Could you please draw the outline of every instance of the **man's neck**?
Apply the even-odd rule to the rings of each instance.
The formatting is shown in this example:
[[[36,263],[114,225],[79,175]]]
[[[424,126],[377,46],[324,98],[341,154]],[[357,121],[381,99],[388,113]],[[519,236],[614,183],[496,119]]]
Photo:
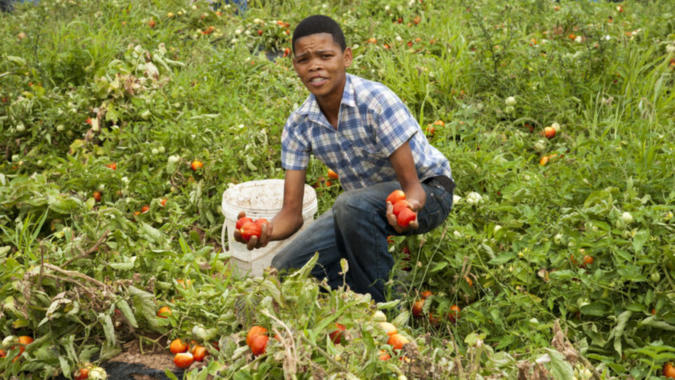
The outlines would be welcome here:
[[[340,107],[345,85],[346,79],[345,80],[340,87],[338,92],[334,94],[330,94],[320,98],[317,96],[317,101],[321,110],[328,121],[336,130],[338,127],[338,122]]]

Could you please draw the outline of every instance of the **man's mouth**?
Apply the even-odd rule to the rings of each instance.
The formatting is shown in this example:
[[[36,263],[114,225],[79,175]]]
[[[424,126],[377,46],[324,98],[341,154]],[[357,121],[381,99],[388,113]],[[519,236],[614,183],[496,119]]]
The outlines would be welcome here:
[[[312,86],[317,87],[322,85],[327,82],[327,79],[322,77],[314,77],[309,80],[309,84]]]

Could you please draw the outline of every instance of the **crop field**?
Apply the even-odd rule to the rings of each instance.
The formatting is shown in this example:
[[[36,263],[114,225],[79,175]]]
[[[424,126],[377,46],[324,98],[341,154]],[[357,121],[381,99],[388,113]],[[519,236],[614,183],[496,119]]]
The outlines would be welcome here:
[[[419,0],[249,0],[247,7],[203,1],[44,0],[14,4],[14,10],[0,15],[0,379],[117,379],[139,373],[158,379],[637,379],[675,378],[675,4],[671,1]],[[355,59],[348,72],[386,84],[406,103],[429,141],[449,159],[457,186],[451,216],[432,233],[388,238],[395,265],[387,285],[387,302],[378,303],[345,287],[333,290],[309,275],[313,262],[282,280],[273,269],[256,278],[243,275],[233,264],[229,250],[221,245],[222,194],[231,185],[254,180],[282,178],[280,138],[286,119],[309,95],[292,67],[291,35],[298,21],[311,14],[327,14],[340,23]],[[315,188],[319,214],[328,209],[341,191],[340,180],[315,158],[307,170],[307,184]]]

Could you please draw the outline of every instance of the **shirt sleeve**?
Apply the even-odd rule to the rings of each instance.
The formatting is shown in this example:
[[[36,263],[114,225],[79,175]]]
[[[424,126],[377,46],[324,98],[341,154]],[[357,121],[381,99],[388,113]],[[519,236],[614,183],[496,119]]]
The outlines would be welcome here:
[[[381,108],[376,116],[377,127],[376,142],[382,152],[388,157],[415,134],[420,130],[420,126],[405,105],[395,93],[388,89],[379,96]]]
[[[310,145],[306,138],[301,133],[303,125],[294,121],[292,116],[291,116],[284,127],[281,138],[282,151],[281,152],[281,158],[282,168],[286,170],[303,170],[307,168],[311,152]]]

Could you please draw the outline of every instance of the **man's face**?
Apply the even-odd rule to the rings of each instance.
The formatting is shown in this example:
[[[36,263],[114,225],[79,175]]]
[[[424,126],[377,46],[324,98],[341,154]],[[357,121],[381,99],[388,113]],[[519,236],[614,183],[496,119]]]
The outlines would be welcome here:
[[[343,91],[346,74],[345,70],[352,63],[352,53],[348,47],[343,52],[341,48],[335,41],[330,33],[318,33],[299,38],[295,42],[295,51],[293,61],[294,69],[308,90],[320,100],[332,100],[336,95],[340,100]]]

